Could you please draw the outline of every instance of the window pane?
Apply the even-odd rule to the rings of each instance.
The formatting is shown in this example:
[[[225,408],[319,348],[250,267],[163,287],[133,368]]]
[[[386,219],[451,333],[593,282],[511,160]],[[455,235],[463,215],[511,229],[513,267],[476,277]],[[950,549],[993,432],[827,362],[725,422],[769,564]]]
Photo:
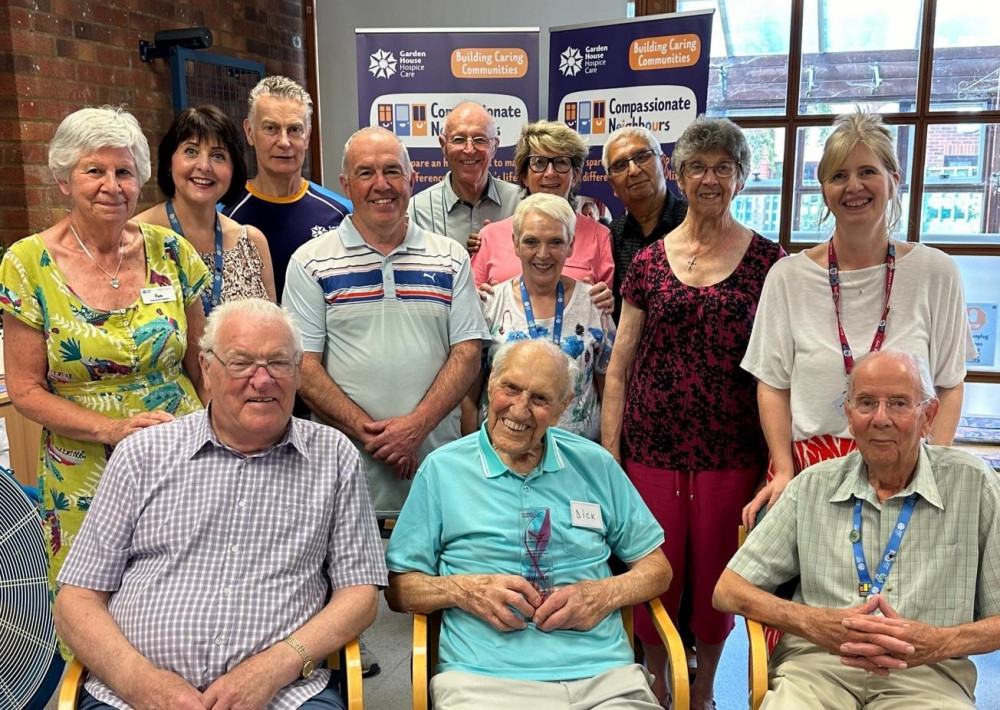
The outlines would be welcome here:
[[[784,114],[786,106],[791,0],[770,0],[764,4],[754,0],[678,0],[677,11],[714,9],[708,101],[708,114],[715,116],[762,115]]]
[[[752,154],[752,162],[748,169],[749,174],[743,190],[733,201],[731,211],[737,220],[773,240],[777,240],[780,223],[782,166],[785,132],[784,128],[743,129]]]
[[[832,233],[834,225],[831,217],[820,223],[826,211],[823,201],[821,188],[816,175],[826,139],[832,131],[832,126],[798,128],[796,147],[795,205],[793,209],[793,219],[791,241],[796,242],[816,242],[828,239]],[[893,134],[897,156],[901,166],[900,197],[903,204],[901,220],[894,233],[897,238],[905,239],[910,185],[913,127],[909,125],[892,125],[888,127]]]
[[[968,370],[1000,373],[1000,351],[997,346],[998,328],[1000,308],[1000,282],[997,278],[1000,268],[1000,257],[978,256],[954,256],[962,275],[969,319],[979,356],[976,361],[969,361]]]
[[[998,91],[998,73],[1000,69],[1000,45],[997,41],[997,29],[1000,25],[1000,5],[993,3],[977,3],[974,12],[964,3],[938,1],[936,12],[931,97],[931,110],[997,110],[1000,106]]]
[[[1000,148],[996,145],[1000,132],[997,124],[968,124],[928,125],[924,175],[925,183],[922,205],[921,240],[934,243],[951,243],[1000,244]]]
[[[804,4],[803,47],[799,114],[835,113],[832,102],[856,104],[876,109],[907,112],[915,110],[920,36],[921,0],[896,0],[880,3],[855,3],[850,5],[850,12],[844,12],[844,5],[823,0],[806,0]]]

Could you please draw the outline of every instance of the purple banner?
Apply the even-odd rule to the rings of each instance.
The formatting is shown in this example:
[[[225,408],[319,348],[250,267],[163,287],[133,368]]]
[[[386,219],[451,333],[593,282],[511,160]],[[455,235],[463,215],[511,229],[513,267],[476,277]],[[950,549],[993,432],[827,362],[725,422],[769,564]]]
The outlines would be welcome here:
[[[712,19],[712,11],[661,15],[601,24],[552,28],[550,32],[549,89],[548,115],[554,120],[563,120],[587,139],[591,148],[583,173],[581,194],[606,202],[615,216],[622,212],[621,203],[614,197],[601,163],[603,147],[609,134],[621,127],[634,125],[645,126],[656,135],[666,155],[671,155],[673,144],[694,118],[706,111]],[[669,187],[679,194],[675,181],[676,175],[672,169],[668,171]]]
[[[513,149],[522,125],[539,115],[539,38],[537,27],[511,30],[445,29],[403,31],[399,30],[357,29],[359,126],[380,125],[396,133],[407,148],[417,174],[416,192],[440,181],[447,171],[438,137],[442,134],[446,117],[452,108],[466,101],[475,101],[483,105],[496,120],[500,141],[492,172],[501,179],[516,182],[513,166]]]

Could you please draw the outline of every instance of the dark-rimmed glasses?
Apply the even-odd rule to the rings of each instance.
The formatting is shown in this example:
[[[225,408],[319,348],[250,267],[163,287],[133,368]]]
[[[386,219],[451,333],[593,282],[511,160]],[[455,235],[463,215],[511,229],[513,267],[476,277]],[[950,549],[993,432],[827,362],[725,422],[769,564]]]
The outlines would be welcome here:
[[[608,167],[608,172],[612,175],[619,175],[628,171],[630,163],[634,163],[638,167],[645,165],[654,157],[660,155],[658,151],[651,149],[646,149],[637,152],[630,157],[621,159],[611,163]]]
[[[528,166],[531,171],[535,173],[544,173],[550,164],[557,173],[564,174],[568,172],[574,167],[572,158],[567,156],[561,156],[549,157],[541,155],[530,155],[528,161]]]

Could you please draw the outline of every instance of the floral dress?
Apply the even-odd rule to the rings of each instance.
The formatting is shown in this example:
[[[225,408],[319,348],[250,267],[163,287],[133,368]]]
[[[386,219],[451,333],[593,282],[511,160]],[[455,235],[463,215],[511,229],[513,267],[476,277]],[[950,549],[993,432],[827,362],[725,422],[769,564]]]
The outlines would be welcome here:
[[[168,229],[140,223],[145,240],[146,278],[144,290],[170,286],[176,296],[170,301],[146,303],[142,294],[129,308],[105,312],[86,306],[71,288],[38,234],[12,244],[0,264],[0,309],[44,334],[48,364],[47,383],[50,391],[85,408],[113,418],[126,418],[146,411],[163,410],[179,416],[202,408],[197,394],[182,365],[187,345],[186,307],[196,301],[209,279],[208,271],[191,245]],[[47,430],[43,429],[39,455],[39,497],[50,562],[49,571],[50,588],[56,592],[56,577],[94,495],[112,448],[105,444],[75,440]]]

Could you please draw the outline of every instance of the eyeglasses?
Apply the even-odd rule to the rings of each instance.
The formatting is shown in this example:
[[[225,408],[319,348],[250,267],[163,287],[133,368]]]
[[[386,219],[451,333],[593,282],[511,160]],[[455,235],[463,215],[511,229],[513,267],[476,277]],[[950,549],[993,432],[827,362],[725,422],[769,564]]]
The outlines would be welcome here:
[[[280,358],[263,361],[257,360],[250,360],[239,356],[228,361],[223,360],[211,350],[207,352],[217,359],[223,366],[227,374],[233,378],[246,378],[255,374],[259,368],[264,367],[269,375],[276,379],[290,377],[294,375],[299,364],[293,359]]]
[[[495,139],[493,139],[482,136],[469,137],[461,135],[455,135],[447,138],[447,143],[455,148],[464,149],[467,144],[471,143],[476,150],[483,150],[489,147]]]
[[[528,166],[533,173],[544,173],[550,164],[557,173],[564,174],[570,171],[573,167],[573,158],[566,156],[549,157],[540,155],[529,155]]]
[[[696,179],[704,177],[708,170],[712,170],[715,176],[719,178],[729,178],[736,174],[737,170],[742,165],[738,162],[734,161],[723,161],[713,165],[707,165],[699,162],[685,163],[681,165],[681,173],[686,177]]]
[[[901,397],[879,398],[862,395],[848,401],[849,406],[860,414],[869,415],[876,413],[884,402],[887,414],[892,417],[905,417],[911,415],[921,406],[929,402],[931,398],[915,403],[908,399]]]
[[[629,164],[633,163],[638,167],[645,165],[654,157],[660,155],[658,151],[651,149],[647,149],[638,152],[628,158],[624,158],[611,163],[608,167],[609,173],[613,175],[619,175],[629,170]]]

